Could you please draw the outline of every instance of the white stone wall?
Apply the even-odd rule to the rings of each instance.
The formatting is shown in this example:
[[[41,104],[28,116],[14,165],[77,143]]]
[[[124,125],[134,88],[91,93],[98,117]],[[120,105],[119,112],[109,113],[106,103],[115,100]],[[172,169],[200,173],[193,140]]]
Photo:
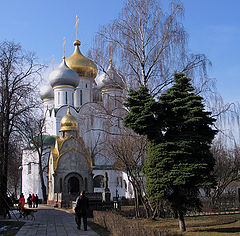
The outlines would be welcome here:
[[[55,108],[59,108],[64,105],[69,105],[73,106],[74,104],[74,88],[69,86],[68,87],[64,87],[60,86],[62,87],[55,87],[54,90],[54,104]]]
[[[128,180],[127,174],[123,172],[114,170],[93,170],[93,178],[98,175],[100,175],[104,176],[106,171],[108,174],[108,185],[111,195],[111,197],[112,201],[115,196],[116,198],[116,194],[118,194],[119,198],[125,197],[130,199],[135,197],[134,196],[133,189],[131,184]],[[103,192],[104,190],[104,188],[94,188],[94,192]]]

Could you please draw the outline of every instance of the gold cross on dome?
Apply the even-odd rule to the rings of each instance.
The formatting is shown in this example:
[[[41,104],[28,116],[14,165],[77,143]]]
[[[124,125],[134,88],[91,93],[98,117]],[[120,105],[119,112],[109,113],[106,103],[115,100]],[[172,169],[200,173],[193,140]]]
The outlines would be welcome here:
[[[66,42],[66,38],[64,36],[63,49],[63,56],[65,60],[65,48]]]
[[[76,22],[75,26],[76,32],[76,40],[78,40],[78,29],[79,19],[77,15],[76,16]]]

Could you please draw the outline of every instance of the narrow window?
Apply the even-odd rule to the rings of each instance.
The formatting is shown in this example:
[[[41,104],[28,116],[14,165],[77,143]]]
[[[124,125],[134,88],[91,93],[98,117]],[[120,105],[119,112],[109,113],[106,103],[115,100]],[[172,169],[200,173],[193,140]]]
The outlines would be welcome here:
[[[80,90],[80,104],[81,106],[83,101],[82,100],[82,90]]]
[[[85,185],[85,191],[88,191],[88,183],[87,178],[84,179]]]
[[[62,191],[62,178],[60,178],[60,194]]]
[[[87,87],[87,82],[86,84],[86,89]]]
[[[60,92],[58,92],[58,104],[60,104]]]
[[[117,98],[115,94],[114,99],[114,105],[116,109],[117,106]]]
[[[31,163],[28,163],[28,174],[31,174]]]
[[[74,105],[74,94],[72,92],[72,105]]]
[[[67,91],[65,94],[66,102],[67,105],[68,103],[67,93]]]

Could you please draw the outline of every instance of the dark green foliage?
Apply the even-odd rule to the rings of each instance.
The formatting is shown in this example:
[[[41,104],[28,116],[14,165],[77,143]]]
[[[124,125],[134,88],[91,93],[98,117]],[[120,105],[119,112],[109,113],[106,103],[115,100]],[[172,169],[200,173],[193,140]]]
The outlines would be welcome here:
[[[128,113],[124,119],[124,125],[129,128],[133,130],[137,133],[141,135],[146,135],[151,139],[155,139],[162,136],[161,130],[155,128],[159,126],[158,121],[155,116],[155,111],[157,110],[161,111],[158,108],[159,105],[156,102],[150,95],[148,89],[145,87],[141,86],[139,90],[135,91],[134,90],[130,90],[128,99],[127,99],[125,104],[124,105],[129,108],[130,112]]]
[[[124,120],[126,126],[133,129],[136,133],[147,135],[149,143],[148,148],[148,153],[145,165],[145,172],[147,179],[147,192],[152,203],[158,202],[160,199],[168,201],[173,211],[178,214],[185,214],[187,210],[199,210],[201,206],[198,196],[200,187],[210,186],[214,186],[215,182],[215,178],[212,174],[215,161],[209,149],[216,132],[211,127],[215,120],[211,118],[209,112],[204,111],[204,107],[202,97],[194,93],[194,89],[191,85],[190,80],[183,73],[175,74],[174,85],[170,88],[155,101],[149,94],[147,88],[141,88],[137,91],[131,91],[130,96],[127,100],[126,105],[131,110]]]

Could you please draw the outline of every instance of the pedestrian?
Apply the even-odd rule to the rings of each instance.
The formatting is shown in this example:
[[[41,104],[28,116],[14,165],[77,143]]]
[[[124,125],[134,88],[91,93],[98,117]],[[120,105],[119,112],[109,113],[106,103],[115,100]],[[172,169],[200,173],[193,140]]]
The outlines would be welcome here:
[[[38,208],[39,198],[37,194],[35,196],[35,207]]]
[[[28,207],[31,208],[32,206],[32,195],[30,193],[29,196],[27,199]]]
[[[21,218],[23,213],[23,211],[25,204],[25,199],[23,193],[21,193],[20,196],[19,201],[19,205],[20,217],[18,218]]]
[[[85,191],[83,191],[79,194],[81,195],[77,197],[76,201],[75,214],[75,218],[77,226],[77,227],[80,231],[81,225],[81,218],[83,218],[84,231],[87,231],[87,211],[89,207],[89,201],[87,197],[85,195]]]
[[[32,196],[32,207],[35,208],[35,197],[33,193]]]

